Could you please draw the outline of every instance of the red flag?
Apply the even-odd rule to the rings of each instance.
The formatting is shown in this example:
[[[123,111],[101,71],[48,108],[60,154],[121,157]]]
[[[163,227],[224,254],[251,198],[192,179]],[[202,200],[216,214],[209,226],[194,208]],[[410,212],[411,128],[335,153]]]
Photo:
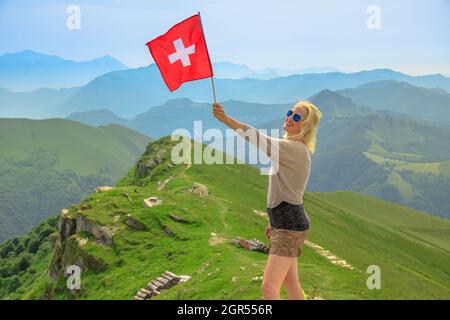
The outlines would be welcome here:
[[[154,39],[146,44],[161,73],[164,80],[170,91],[176,90],[182,83],[214,76],[201,24],[200,15],[196,14],[180,22],[172,27],[164,34]]]

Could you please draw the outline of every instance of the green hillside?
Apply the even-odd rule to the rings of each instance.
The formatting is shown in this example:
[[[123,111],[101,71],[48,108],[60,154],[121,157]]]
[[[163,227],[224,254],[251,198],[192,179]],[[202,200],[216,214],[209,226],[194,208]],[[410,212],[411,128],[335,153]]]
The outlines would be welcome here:
[[[444,217],[450,217],[448,193],[450,182],[448,178],[447,163],[450,159],[450,149],[447,142],[450,137],[450,130],[431,126],[407,119],[377,116],[335,119],[331,121],[325,120],[321,128],[318,139],[318,149],[315,155],[316,165],[312,172],[316,174],[310,185],[313,191],[328,191],[340,189],[352,190],[368,194]]]
[[[36,120],[22,119],[0,119],[0,148],[2,152],[2,156],[6,155],[10,158],[19,160],[24,158],[33,150],[43,150],[54,151],[58,153],[58,160],[57,169],[71,169],[81,175],[94,174],[100,172],[105,172],[108,178],[116,179],[124,175],[124,169],[130,166],[142,151],[149,138],[144,135],[118,125],[110,125],[98,128],[86,125],[73,121],[61,119]]]
[[[92,192],[96,186],[113,183],[126,172],[144,150],[149,138],[122,126],[112,125],[96,128],[72,121],[60,119],[39,120],[17,119],[0,119],[0,193],[0,242],[19,234],[23,234],[50,214],[65,206],[79,202],[82,197]]]
[[[48,235],[56,227],[53,219],[37,227],[29,235],[9,241],[0,246],[0,298],[8,299],[132,299],[138,290],[167,270],[191,276],[190,280],[165,291],[154,299],[260,299],[261,280],[252,278],[262,276],[267,255],[237,247],[229,241],[236,237],[259,239],[268,244],[263,234],[267,219],[262,213],[265,209],[267,177],[260,175],[258,170],[248,165],[176,165],[170,162],[171,147],[176,143],[164,138],[150,144],[141,159],[119,183],[115,189],[90,195],[59,218],[62,228],[59,232]],[[303,255],[299,260],[299,275],[309,299],[319,296],[326,299],[450,299],[450,221],[371,197],[347,191],[326,193],[306,193],[304,202],[312,221],[312,229]],[[65,287],[64,267],[75,263],[83,267],[81,290],[72,292]],[[367,268],[370,264],[381,267],[381,290],[370,290],[366,288]],[[163,203],[150,208],[143,207],[143,199],[156,195]],[[129,226],[129,218],[142,224],[145,229],[139,230]],[[207,194],[196,193],[194,184],[206,186]],[[41,239],[38,250],[30,249],[32,240]],[[184,224],[171,219],[169,213],[184,219]],[[75,232],[75,228],[92,231]]]

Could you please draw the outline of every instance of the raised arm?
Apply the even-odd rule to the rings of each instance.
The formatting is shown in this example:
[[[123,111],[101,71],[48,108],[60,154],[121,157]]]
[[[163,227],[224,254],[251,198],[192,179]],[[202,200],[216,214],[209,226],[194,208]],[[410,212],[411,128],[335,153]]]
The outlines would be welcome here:
[[[220,121],[226,125],[230,128],[234,130],[240,135],[255,145],[259,148],[269,156],[271,156],[272,152],[271,150],[278,147],[278,139],[268,136],[263,133],[255,128],[245,123],[239,121],[229,116],[225,113],[224,108],[221,104],[217,103],[213,103],[213,115]]]

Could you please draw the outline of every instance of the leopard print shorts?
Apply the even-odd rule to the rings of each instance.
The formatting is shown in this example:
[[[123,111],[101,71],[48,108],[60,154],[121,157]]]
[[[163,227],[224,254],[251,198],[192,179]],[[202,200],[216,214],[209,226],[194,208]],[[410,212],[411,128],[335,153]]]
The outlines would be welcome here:
[[[301,247],[308,233],[310,226],[310,220],[303,204],[292,204],[284,201],[274,208],[267,208],[271,228],[270,239],[269,253],[285,256],[296,257],[302,255]]]
[[[282,256],[297,257],[303,254],[301,248],[309,230],[301,231],[273,228],[272,226],[270,233],[269,254],[274,254]]]

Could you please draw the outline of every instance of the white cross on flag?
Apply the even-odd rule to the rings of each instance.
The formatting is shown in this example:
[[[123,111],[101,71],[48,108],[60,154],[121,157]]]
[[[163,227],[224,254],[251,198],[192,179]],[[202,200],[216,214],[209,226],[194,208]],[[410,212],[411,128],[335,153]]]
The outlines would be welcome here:
[[[146,44],[151,54],[161,73],[164,80],[170,91],[176,90],[182,83],[214,76],[202,28],[199,13],[189,18],[180,22],[172,27],[164,34],[154,39]]]

